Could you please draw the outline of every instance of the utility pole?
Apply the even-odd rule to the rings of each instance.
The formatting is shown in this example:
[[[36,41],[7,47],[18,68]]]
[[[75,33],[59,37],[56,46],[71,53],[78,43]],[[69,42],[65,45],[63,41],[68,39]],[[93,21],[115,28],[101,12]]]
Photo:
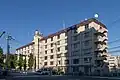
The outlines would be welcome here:
[[[5,35],[5,31],[3,31],[0,35],[0,39],[3,35],[4,33]]]

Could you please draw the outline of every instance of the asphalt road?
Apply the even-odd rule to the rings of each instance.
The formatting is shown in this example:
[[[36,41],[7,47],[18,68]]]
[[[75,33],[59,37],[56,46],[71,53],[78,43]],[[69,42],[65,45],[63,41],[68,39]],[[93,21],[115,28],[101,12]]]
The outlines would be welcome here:
[[[44,76],[34,75],[32,76],[15,76],[11,78],[7,78],[6,80],[120,80],[120,78],[110,77],[90,77],[76,76]]]

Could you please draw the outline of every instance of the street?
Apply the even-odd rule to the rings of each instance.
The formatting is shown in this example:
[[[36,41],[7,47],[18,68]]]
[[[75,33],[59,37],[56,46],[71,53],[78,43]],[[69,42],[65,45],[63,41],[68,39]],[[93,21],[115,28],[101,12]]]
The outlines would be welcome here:
[[[96,77],[88,76],[90,77],[84,76],[44,76],[34,75],[28,76],[30,75],[26,76],[15,76],[11,78],[8,77],[6,80],[120,80],[120,78],[114,77]]]

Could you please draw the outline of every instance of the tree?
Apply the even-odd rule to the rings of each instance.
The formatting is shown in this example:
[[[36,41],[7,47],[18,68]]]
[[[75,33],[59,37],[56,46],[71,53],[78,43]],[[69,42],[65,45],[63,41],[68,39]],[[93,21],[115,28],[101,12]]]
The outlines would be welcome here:
[[[30,71],[32,69],[34,62],[33,54],[31,53],[29,57],[28,64]]]
[[[3,68],[4,66],[4,59],[3,50],[0,46],[0,67]]]
[[[26,63],[26,55],[25,57],[23,65],[25,71],[26,70],[26,66],[27,68]]]
[[[23,55],[20,54],[19,57],[18,65],[20,70],[22,70],[23,64]]]
[[[18,66],[18,62],[17,55],[15,53],[13,61],[15,68]]]
[[[17,66],[18,61],[17,60],[17,55],[15,54],[11,54],[10,57],[9,61],[10,59],[10,67],[15,69]]]

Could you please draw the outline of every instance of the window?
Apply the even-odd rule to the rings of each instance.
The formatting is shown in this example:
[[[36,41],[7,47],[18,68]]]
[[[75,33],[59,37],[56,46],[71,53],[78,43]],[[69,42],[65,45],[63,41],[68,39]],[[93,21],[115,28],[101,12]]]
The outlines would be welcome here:
[[[73,71],[74,72],[79,72],[79,67],[78,66],[74,66],[72,67]]]
[[[29,49],[28,52],[29,54]]]
[[[69,60],[65,60],[65,64],[69,64]]]
[[[45,43],[47,43],[47,39],[46,38]]]
[[[51,60],[50,65],[53,65],[53,61],[52,62]]]
[[[86,24],[85,27],[85,29],[88,29],[89,28],[89,24]]]
[[[78,38],[78,36],[74,36],[73,39],[75,42]]]
[[[57,39],[61,38],[60,37],[60,33],[58,36],[57,34]]]
[[[78,44],[74,43],[76,44],[73,45],[76,50]]]
[[[65,50],[68,50],[68,46],[65,46]]]
[[[120,64],[118,62],[118,67],[120,67]]]
[[[73,64],[79,64],[79,59],[73,59]]]
[[[45,48],[47,48],[47,45],[45,45]]]
[[[47,54],[47,51],[45,51],[45,54]]]
[[[88,46],[90,42],[89,40],[88,40],[84,42],[84,46]]]
[[[66,31],[65,36],[67,36],[67,32]]]
[[[67,43],[67,39],[65,39],[65,43]]]
[[[53,49],[51,49],[51,53],[53,53]]]
[[[60,45],[60,41],[57,41],[57,45]]]
[[[83,53],[86,55],[90,54],[92,52],[85,52],[87,53]]]
[[[66,53],[64,53],[65,58],[66,57],[69,56],[67,51]]]
[[[58,61],[59,66],[61,63],[61,61]]]
[[[60,58],[61,56],[61,54],[57,54],[57,58]]]
[[[91,33],[87,32],[85,33],[84,34],[84,38],[90,37],[89,36],[89,34]]]
[[[85,60],[87,63],[88,59],[89,58],[84,58],[84,62]]]
[[[52,55],[51,54],[50,59],[53,59],[54,56]]]
[[[51,41],[53,41],[53,37],[51,37]]]
[[[34,51],[34,49],[31,49],[32,54]]]
[[[81,51],[77,50],[72,52],[72,56],[79,56],[81,54],[79,52]]]
[[[93,48],[86,48],[88,49],[83,49],[84,53],[91,53],[92,49]]]
[[[28,48],[29,50],[29,45]]]
[[[47,65],[47,62],[44,62],[44,65]]]
[[[88,58],[84,58],[85,63],[86,62],[90,62],[92,58],[90,57],[86,57]]]
[[[47,56],[45,56],[45,60],[47,60]]]
[[[60,48],[61,47],[57,48],[57,51],[60,52]]]
[[[53,47],[53,43],[51,43],[51,47]]]
[[[77,28],[74,28],[74,33],[77,33]]]

